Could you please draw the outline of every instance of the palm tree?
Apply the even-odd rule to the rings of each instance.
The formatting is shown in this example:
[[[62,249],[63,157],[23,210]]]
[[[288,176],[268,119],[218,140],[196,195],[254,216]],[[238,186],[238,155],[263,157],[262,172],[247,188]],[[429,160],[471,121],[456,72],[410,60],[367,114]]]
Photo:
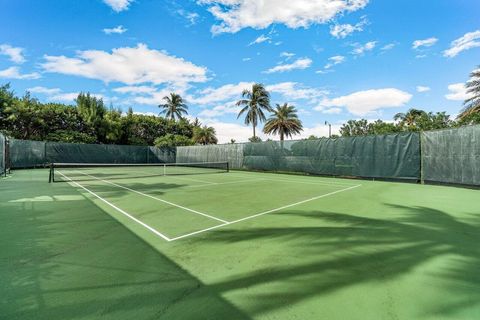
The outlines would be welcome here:
[[[251,90],[245,89],[242,93],[242,100],[239,100],[236,104],[237,106],[241,106],[243,107],[238,114],[237,119],[246,112],[245,120],[245,124],[248,125],[252,124],[253,128],[253,138],[256,139],[256,133],[255,129],[259,121],[262,122],[266,120],[265,116],[264,111],[272,112],[273,110],[270,105],[270,95],[262,84],[254,84]]]
[[[296,134],[300,133],[303,129],[302,122],[298,118],[297,111],[294,106],[285,103],[282,105],[276,104],[276,110],[273,110],[273,114],[267,121],[264,127],[264,133],[269,134],[280,134],[280,139],[283,143],[285,137],[291,137]]]
[[[194,130],[193,135],[193,139],[195,143],[204,145],[211,144],[216,144],[218,141],[216,137],[216,133],[214,128],[213,127],[209,127],[205,125],[206,126],[200,127],[195,127]]]
[[[459,119],[463,119],[470,115],[476,113],[480,113],[480,66],[470,74],[470,79],[466,85],[467,89],[467,93],[473,95],[464,102],[464,107],[458,117]]]
[[[407,113],[399,113],[395,114],[394,119],[396,121],[400,120],[400,125],[402,126],[406,124],[409,128],[411,128],[415,127],[418,120],[422,117],[426,115],[426,112],[422,110],[412,108],[407,111]]]
[[[170,96],[166,96],[162,99],[167,102],[164,104],[160,104],[158,107],[162,109],[160,114],[165,114],[166,118],[169,118],[170,120],[181,119],[183,114],[188,114],[187,109],[188,111],[188,106],[184,103],[183,98],[179,95],[175,93],[170,93]]]

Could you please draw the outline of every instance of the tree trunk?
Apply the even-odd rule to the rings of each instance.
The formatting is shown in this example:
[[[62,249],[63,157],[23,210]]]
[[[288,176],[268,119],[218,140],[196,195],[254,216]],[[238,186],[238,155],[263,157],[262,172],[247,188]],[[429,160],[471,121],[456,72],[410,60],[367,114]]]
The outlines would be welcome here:
[[[253,137],[255,138],[256,137],[255,128],[255,124],[253,124]]]

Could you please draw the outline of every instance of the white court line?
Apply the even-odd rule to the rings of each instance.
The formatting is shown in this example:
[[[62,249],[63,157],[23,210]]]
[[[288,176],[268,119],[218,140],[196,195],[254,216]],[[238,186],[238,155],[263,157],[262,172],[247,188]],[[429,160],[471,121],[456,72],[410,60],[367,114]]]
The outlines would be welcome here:
[[[218,183],[214,183],[214,185],[218,185],[233,184],[237,184],[249,182],[254,181],[266,180],[264,179],[250,179],[246,180],[234,181]],[[186,185],[188,186],[183,186],[186,187],[190,188],[203,187],[211,187],[211,185]]]
[[[318,182],[313,182],[296,180],[292,179],[285,179],[273,177],[268,177],[270,178],[262,178],[265,180],[278,181],[282,181],[294,183],[308,184],[319,185],[329,185],[348,186],[352,186],[352,184],[342,183],[333,182],[322,180]],[[253,176],[249,174],[244,174],[235,172],[231,172],[228,174],[233,174],[239,176],[245,177],[248,176]]]
[[[159,236],[165,240],[170,241],[173,239],[169,238],[155,229],[144,223],[131,215],[125,211],[119,208],[113,204],[98,195],[85,187],[72,180],[61,172],[59,172],[61,175],[67,179],[73,184],[81,188],[86,191],[100,200],[113,208],[127,217],[149,230],[158,236]]]
[[[148,194],[120,185],[106,180],[101,179],[83,172],[77,171],[78,172],[85,175],[98,180],[130,191],[150,198],[170,205],[190,212],[207,217],[211,219],[219,221],[223,223],[228,223],[228,221],[209,215],[189,208],[179,205]]]
[[[278,211],[295,206],[316,200],[322,198],[353,189],[362,186],[360,185],[356,185],[350,187],[332,192],[301,201],[273,209],[255,214],[247,217],[232,221],[219,225],[193,232],[177,237],[171,238],[171,241],[173,241],[181,239],[195,235],[215,229],[228,225],[234,224],[240,222],[250,219],[254,218],[270,213]]]
[[[174,179],[189,181],[198,182],[210,185],[215,185],[218,183],[203,180],[187,178],[183,177],[179,177],[171,175],[165,175],[168,177]]]

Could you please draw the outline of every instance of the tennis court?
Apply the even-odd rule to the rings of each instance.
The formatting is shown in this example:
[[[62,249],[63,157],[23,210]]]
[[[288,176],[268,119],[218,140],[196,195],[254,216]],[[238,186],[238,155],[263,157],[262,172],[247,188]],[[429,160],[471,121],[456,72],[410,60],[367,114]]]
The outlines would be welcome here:
[[[480,209],[478,190],[452,187],[427,185],[227,170],[222,166],[199,168],[151,166],[109,167],[59,166],[55,170],[55,183],[48,183],[49,169],[17,170],[0,181],[1,292],[0,307],[4,319],[296,319],[477,319],[480,314],[480,256],[478,246],[480,239]]]

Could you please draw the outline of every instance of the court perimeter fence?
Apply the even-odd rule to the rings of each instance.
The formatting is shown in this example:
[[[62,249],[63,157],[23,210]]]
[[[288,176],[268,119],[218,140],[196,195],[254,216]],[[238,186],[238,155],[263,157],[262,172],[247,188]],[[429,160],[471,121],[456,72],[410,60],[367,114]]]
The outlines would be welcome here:
[[[11,139],[10,145],[11,168],[41,167],[50,162],[75,163],[168,163],[229,162],[230,169],[276,172],[286,172],[321,175],[433,182],[480,186],[480,125],[434,131],[334,138],[330,139],[274,141],[217,145],[177,147],[176,149],[162,149],[146,146],[101,145],[30,141]]]

